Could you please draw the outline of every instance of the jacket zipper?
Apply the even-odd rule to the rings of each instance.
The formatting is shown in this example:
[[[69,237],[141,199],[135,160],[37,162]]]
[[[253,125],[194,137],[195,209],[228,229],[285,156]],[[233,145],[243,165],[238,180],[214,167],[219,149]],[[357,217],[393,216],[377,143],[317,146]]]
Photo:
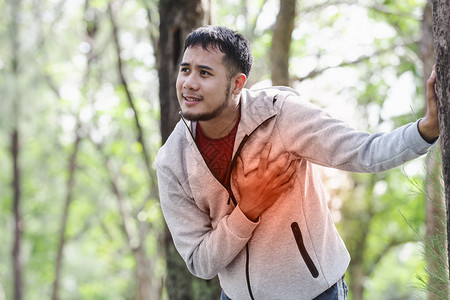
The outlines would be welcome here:
[[[227,205],[230,205],[230,200],[233,202],[234,206],[237,206],[237,201],[232,191],[231,186],[231,174],[238,157],[243,147],[252,133],[258,128],[265,122],[275,116],[272,116],[261,124],[256,128],[250,134],[246,134],[241,141],[237,150],[231,161],[230,167],[226,176],[226,185],[223,185],[227,191],[229,195],[227,203]],[[181,119],[187,128],[195,144],[195,139],[194,135],[185,120],[182,114],[182,111],[179,111],[179,116],[180,114]]]
[[[237,206],[237,201],[232,191],[231,186],[231,176],[232,170],[234,167],[236,163],[238,156],[239,156],[242,149],[245,144],[250,136],[246,134],[243,138],[232,160],[226,176],[226,186],[229,196],[227,203],[229,205],[231,199],[233,202],[234,206]]]
[[[262,125],[269,120],[276,116],[274,115],[266,120],[253,130],[250,134],[246,134],[243,138],[238,147],[234,156],[233,156],[231,164],[226,178],[227,188],[229,196],[227,203],[229,206],[231,200],[236,208],[237,205],[237,201],[233,193],[231,186],[231,174],[234,167],[236,163],[237,159],[241,152],[243,147],[249,138],[251,134],[252,134]],[[246,247],[246,267],[245,269],[247,286],[249,294],[251,299],[254,300],[254,298],[252,290],[250,281],[249,262],[249,247],[247,242]]]
[[[248,242],[246,245],[246,277],[247,285],[249,293],[250,296],[252,300],[254,300],[254,298],[251,287],[250,283],[249,266],[249,251]]]
[[[237,205],[237,201],[233,193],[231,186],[231,174],[234,167],[236,163],[237,159],[241,152],[243,147],[251,135],[260,127],[268,121],[275,117],[277,115],[273,115],[257,126],[250,134],[246,134],[241,141],[232,159],[228,173],[226,179],[227,187],[223,186],[228,190],[229,196],[227,203],[229,205],[231,200],[236,208]],[[252,300],[254,299],[250,282],[249,265],[249,248],[247,242],[246,247],[246,278],[248,290],[250,296]],[[179,113],[191,136],[195,143],[195,138],[189,127],[184,119],[181,110]],[[276,98],[275,96],[273,101],[275,104]]]
[[[303,259],[311,274],[316,279],[319,275],[319,273],[311,258],[308,253],[304,244],[301,231],[297,222],[293,222],[291,225],[291,228],[293,232],[298,248]]]

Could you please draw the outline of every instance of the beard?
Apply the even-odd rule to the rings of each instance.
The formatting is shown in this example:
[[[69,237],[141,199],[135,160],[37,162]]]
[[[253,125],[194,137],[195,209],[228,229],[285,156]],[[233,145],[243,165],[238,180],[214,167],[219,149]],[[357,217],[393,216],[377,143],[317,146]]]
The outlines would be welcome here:
[[[222,104],[217,107],[211,111],[197,114],[193,113],[186,113],[182,112],[182,116],[186,119],[190,121],[208,121],[213,119],[222,113],[225,108],[227,108],[230,102],[231,96],[231,90],[230,92],[231,84],[231,80],[229,80],[227,86],[225,90],[225,99]]]

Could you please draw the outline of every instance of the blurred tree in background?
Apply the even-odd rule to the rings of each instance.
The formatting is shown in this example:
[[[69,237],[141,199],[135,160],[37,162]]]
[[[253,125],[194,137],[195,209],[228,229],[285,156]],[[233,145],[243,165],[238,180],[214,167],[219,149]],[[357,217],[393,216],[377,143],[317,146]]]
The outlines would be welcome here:
[[[220,24],[241,31],[251,40],[255,63],[247,87],[288,84],[299,90],[305,100],[315,102],[333,115],[362,130],[385,131],[421,117],[424,104],[424,78],[429,77],[429,61],[422,62],[420,47],[422,39],[432,33],[421,29],[426,0],[347,0],[325,1],[247,0],[176,1],[140,0],[0,0],[0,231],[0,299],[218,299],[218,281],[196,281],[190,276],[178,276],[175,289],[171,280],[170,254],[176,257],[160,211],[153,160],[174,121],[166,122],[177,110],[173,97],[173,82],[184,37],[195,24]],[[415,186],[422,186],[425,175],[423,160],[419,159],[381,175],[349,174],[327,169],[321,169],[330,194],[330,209],[352,256],[352,261],[346,277],[352,299],[411,299],[425,296],[415,276],[423,273],[425,261],[418,251],[422,244],[411,226],[421,233],[426,233],[426,202],[424,194],[416,191]],[[195,2],[209,17],[189,8]],[[163,104],[172,101],[172,107],[165,112]],[[164,66],[172,68],[168,74],[163,73]],[[185,295],[179,289],[181,285],[187,287]],[[275,58],[283,63],[273,65]]]

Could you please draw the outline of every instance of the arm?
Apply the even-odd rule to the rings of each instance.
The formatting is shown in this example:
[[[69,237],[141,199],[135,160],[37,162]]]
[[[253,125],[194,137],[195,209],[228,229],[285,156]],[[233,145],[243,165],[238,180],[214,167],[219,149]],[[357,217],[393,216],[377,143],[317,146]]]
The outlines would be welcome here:
[[[331,117],[321,109],[310,103],[301,102],[295,96],[289,96],[283,101],[277,124],[277,129],[282,139],[284,147],[289,153],[297,153],[299,157],[320,165],[353,172],[381,172],[392,168],[426,153],[431,145],[422,138],[418,129],[417,122],[408,124],[388,133],[379,133],[371,134],[355,130],[343,122]]]

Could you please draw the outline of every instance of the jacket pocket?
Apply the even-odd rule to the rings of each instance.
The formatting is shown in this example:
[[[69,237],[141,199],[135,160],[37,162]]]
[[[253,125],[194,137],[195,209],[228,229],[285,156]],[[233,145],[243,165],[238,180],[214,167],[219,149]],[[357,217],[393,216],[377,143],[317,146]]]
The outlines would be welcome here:
[[[317,269],[307,251],[304,244],[301,231],[297,222],[293,222],[291,225],[291,228],[293,232],[298,248],[303,259],[311,274],[316,279],[319,275],[319,273]]]

